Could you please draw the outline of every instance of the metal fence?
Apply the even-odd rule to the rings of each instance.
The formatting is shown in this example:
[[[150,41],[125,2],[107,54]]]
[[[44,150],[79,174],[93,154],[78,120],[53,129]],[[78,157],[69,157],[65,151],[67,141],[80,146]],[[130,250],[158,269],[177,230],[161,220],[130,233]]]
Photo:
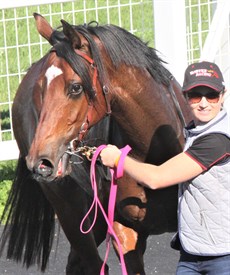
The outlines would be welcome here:
[[[179,80],[183,79],[183,72],[188,63],[200,60],[215,61],[223,71],[225,80],[229,90],[230,76],[230,31],[229,24],[230,0],[121,0],[96,0],[92,1],[80,0],[75,1],[45,0],[9,0],[0,2],[0,123],[0,161],[17,158],[18,152],[12,131],[11,108],[17,87],[31,64],[44,55],[50,47],[48,43],[37,34],[33,16],[34,11],[46,17],[53,27],[59,26],[61,17],[75,25],[97,20],[100,24],[110,23],[118,25],[135,34],[145,41],[149,41],[150,46],[155,46],[169,63],[170,69]],[[226,101],[226,106],[230,105],[229,95]]]

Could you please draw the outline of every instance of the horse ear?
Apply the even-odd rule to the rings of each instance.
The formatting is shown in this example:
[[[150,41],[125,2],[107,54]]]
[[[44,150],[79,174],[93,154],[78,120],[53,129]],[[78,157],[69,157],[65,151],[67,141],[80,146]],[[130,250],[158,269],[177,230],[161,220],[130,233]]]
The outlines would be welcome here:
[[[37,13],[35,13],[33,14],[36,21],[36,26],[38,31],[40,35],[46,39],[46,40],[50,42],[50,39],[52,34],[54,30],[53,29],[45,18],[41,15]]]
[[[81,40],[78,34],[75,30],[72,25],[69,24],[69,23],[62,19],[61,21],[63,29],[63,32],[65,35],[70,41],[71,42],[74,49],[78,49],[81,48]]]

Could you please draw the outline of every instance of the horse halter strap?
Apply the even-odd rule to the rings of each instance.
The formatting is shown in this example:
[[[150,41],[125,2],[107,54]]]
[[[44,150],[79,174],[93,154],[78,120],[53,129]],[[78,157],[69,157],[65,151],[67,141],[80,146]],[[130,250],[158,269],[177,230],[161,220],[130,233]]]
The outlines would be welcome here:
[[[93,81],[93,86],[94,90],[96,86],[96,83],[98,75],[97,67],[96,66],[93,59],[91,59],[88,55],[83,52],[79,50],[76,50],[76,53],[82,57],[87,61],[90,63],[94,70]],[[109,91],[107,87],[107,86],[104,85],[102,89],[103,89],[103,93],[105,98],[107,108],[107,112],[105,113],[110,114],[111,114],[111,109],[110,102],[108,97]]]
[[[93,69],[94,70],[93,75],[93,88],[96,92],[96,84],[98,76],[98,71],[96,66],[94,60],[85,53],[84,52],[77,49],[75,52],[89,63]],[[83,138],[88,129],[92,116],[92,112],[93,106],[92,104],[89,104],[89,109],[87,115],[86,120],[82,125],[78,136],[78,140],[81,141]],[[109,93],[107,88],[108,87],[104,86],[102,88],[105,99],[107,110],[107,112],[105,113],[110,114],[111,112],[111,108],[108,96]]]
[[[93,89],[97,88],[96,87],[96,83],[98,75],[97,69],[95,65],[94,60],[89,57],[88,55],[83,52],[79,50],[76,50],[76,52],[79,56],[83,57],[86,61],[88,61],[94,70],[93,77]]]

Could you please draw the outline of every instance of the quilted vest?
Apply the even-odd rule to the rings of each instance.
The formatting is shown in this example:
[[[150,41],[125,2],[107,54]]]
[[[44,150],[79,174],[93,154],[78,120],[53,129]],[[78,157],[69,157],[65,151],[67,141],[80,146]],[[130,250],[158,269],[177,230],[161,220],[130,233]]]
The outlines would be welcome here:
[[[179,225],[178,223],[180,241],[184,250],[191,254],[206,256],[212,256],[230,254],[230,156],[224,163],[216,164],[209,169],[190,181],[179,185],[179,202],[178,211]],[[187,131],[186,133],[187,137],[184,152],[192,145],[195,140],[203,135],[206,135],[210,133],[222,133],[230,138],[230,118],[224,109],[215,118],[206,124]]]

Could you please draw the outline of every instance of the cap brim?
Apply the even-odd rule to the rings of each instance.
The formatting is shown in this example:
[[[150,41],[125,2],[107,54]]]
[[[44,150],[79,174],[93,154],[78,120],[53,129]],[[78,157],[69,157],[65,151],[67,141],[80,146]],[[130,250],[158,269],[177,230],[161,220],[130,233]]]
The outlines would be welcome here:
[[[182,88],[182,91],[185,92],[186,92],[196,87],[203,86],[209,87],[210,88],[216,91],[217,92],[221,92],[221,88],[214,85],[210,85],[210,83],[207,84],[206,82],[199,82],[199,84],[196,83],[188,85],[188,86]]]

